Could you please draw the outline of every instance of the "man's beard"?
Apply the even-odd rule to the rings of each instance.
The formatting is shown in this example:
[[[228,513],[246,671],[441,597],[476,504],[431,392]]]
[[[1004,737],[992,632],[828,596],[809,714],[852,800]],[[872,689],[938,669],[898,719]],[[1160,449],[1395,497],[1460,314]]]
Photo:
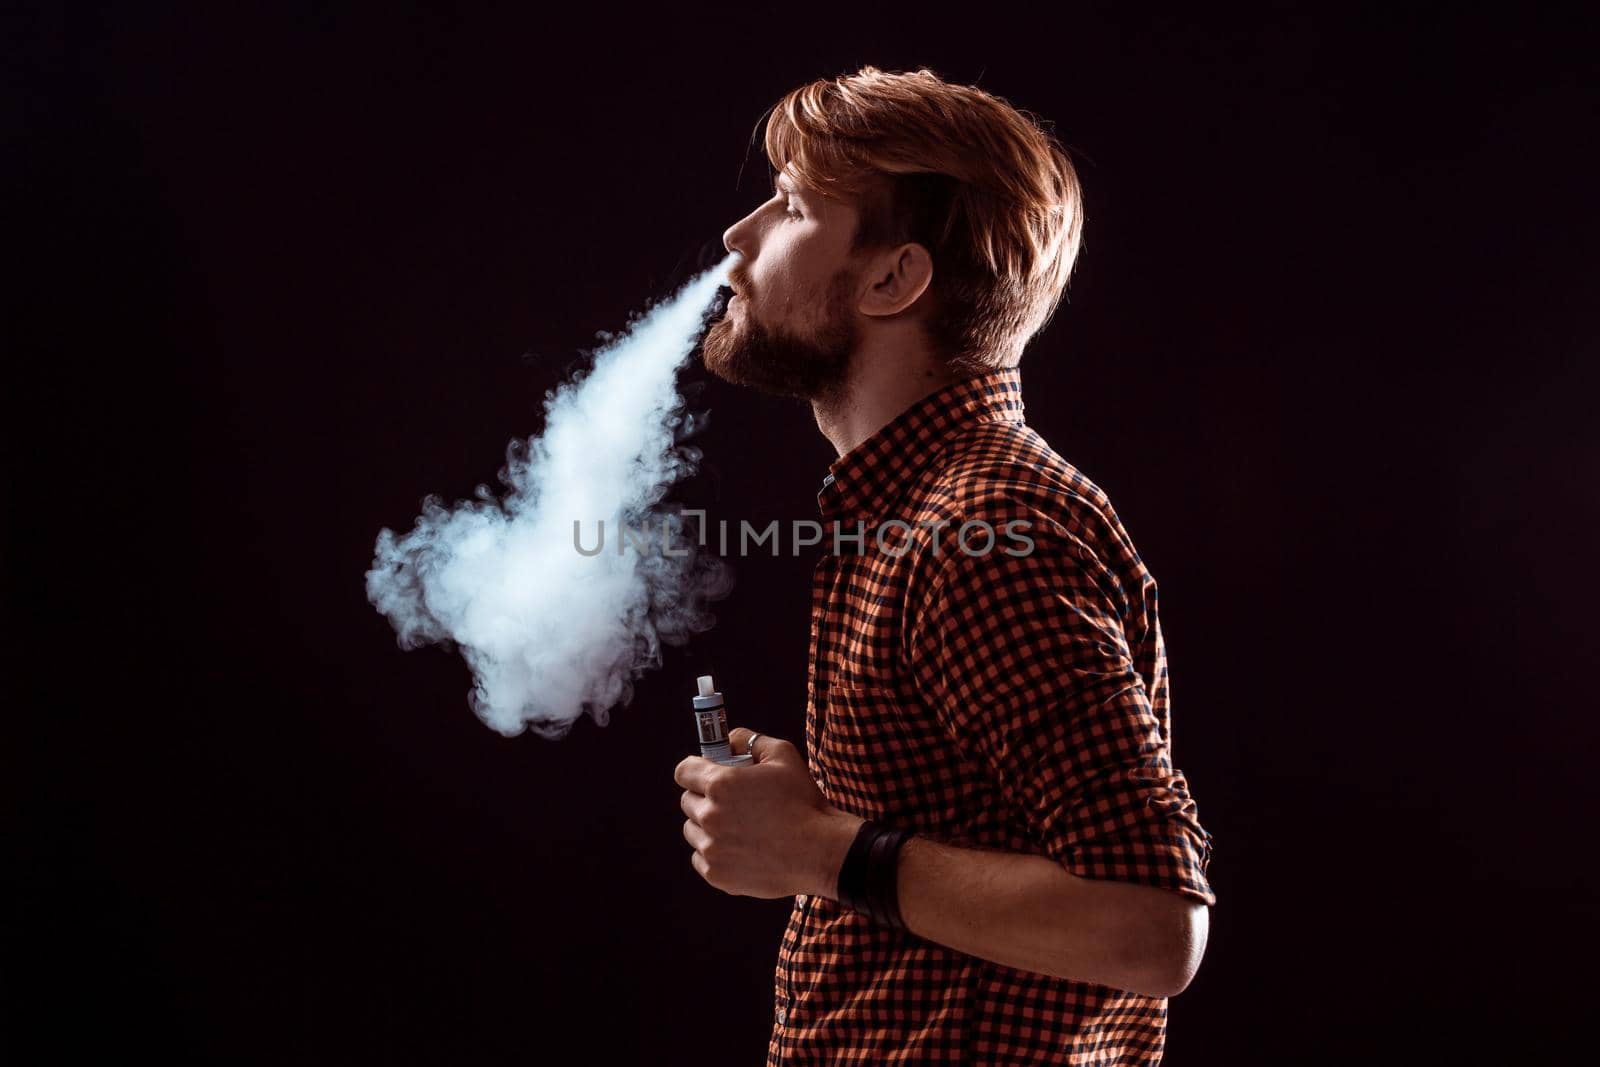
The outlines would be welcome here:
[[[819,301],[824,320],[813,337],[801,337],[786,331],[770,329],[757,321],[747,302],[737,323],[734,315],[726,314],[708,329],[702,345],[703,362],[709,371],[724,380],[775,395],[815,401],[841,393],[849,371],[850,357],[857,343],[857,329],[849,303],[855,277],[851,271],[843,269],[836,273]]]

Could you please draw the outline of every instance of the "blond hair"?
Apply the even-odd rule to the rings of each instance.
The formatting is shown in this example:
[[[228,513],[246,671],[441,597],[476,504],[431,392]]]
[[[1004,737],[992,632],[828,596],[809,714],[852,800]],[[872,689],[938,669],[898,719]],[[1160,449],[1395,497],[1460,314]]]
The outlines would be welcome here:
[[[925,66],[913,72],[887,72],[866,65],[853,75],[815,81],[787,93],[769,112],[763,148],[775,169],[791,168],[800,180],[828,196],[853,201],[861,214],[852,252],[916,242],[928,249],[933,259],[932,300],[925,326],[932,346],[956,370],[967,373],[1017,365],[1027,342],[1050,322],[1064,293],[1080,246],[1083,214],[1080,183],[1068,155],[1043,121],[976,87],[949,84]]]

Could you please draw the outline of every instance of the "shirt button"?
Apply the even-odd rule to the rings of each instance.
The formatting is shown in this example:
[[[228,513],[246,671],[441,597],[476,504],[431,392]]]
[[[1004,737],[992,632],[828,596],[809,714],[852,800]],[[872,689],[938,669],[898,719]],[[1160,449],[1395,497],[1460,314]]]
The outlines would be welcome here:
[[[786,1023],[786,1009],[780,1006],[777,1011],[777,1020],[780,1025]]]

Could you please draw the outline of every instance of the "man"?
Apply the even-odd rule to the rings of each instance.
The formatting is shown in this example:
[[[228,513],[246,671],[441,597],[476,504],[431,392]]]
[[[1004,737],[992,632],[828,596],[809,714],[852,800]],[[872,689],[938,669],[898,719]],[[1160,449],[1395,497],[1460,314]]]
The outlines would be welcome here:
[[[1170,755],[1168,688],[1155,586],[1104,493],[1023,423],[1018,365],[1024,345],[1054,314],[1077,252],[1082,214],[1077,178],[1058,143],[1002,100],[922,71],[901,75],[867,67],[849,78],[819,81],[787,95],[769,120],[765,148],[777,171],[772,197],[725,232],[735,297],[703,341],[707,368],[730,381],[807,400],[837,453],[818,499],[831,531],[816,571],[805,758],[791,742],[735,728],[734,751],[753,750],[753,766],[727,767],[693,756],[676,767],[694,868],[714,887],[736,895],[797,898],[780,948],[769,1064],[1156,1063],[1162,1055],[1167,1004],[1194,976],[1208,936],[1210,839]]]

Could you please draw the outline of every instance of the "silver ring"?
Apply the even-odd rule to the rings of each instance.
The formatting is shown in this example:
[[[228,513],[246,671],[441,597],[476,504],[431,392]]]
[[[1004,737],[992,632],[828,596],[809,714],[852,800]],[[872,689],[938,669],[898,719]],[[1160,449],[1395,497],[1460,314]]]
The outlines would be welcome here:
[[[756,739],[762,735],[753,732],[747,744],[747,754],[754,758],[754,746]]]

